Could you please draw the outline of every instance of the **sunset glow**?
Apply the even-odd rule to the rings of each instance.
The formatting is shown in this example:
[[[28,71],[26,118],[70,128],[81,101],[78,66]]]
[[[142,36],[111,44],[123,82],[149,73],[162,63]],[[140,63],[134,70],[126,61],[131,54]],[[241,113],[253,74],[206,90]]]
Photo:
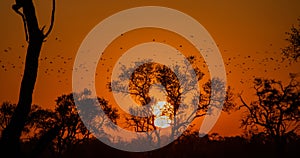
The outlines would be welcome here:
[[[172,109],[170,108],[174,107],[169,103],[164,101],[160,101],[156,104],[154,105],[152,111],[155,116],[154,124],[156,127],[165,128],[170,126],[172,119],[171,121]]]
[[[299,156],[300,132],[300,0],[282,1],[263,0],[243,1],[238,0],[226,1],[185,1],[175,0],[153,1],[100,1],[96,0],[71,2],[55,0],[42,1],[34,0],[8,0],[0,2],[1,33],[0,52],[0,136],[1,156],[18,157],[101,157],[105,156],[126,158],[139,157],[224,157],[229,158],[244,157],[248,158],[258,156],[263,158],[272,157],[281,158]]]

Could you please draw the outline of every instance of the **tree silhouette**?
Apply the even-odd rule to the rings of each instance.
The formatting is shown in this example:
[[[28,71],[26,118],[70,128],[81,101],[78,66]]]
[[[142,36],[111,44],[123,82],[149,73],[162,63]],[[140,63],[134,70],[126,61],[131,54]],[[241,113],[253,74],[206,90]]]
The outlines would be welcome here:
[[[31,111],[30,112],[27,118],[23,131],[22,136],[26,138],[24,139],[34,139],[36,140],[41,137],[41,135],[51,128],[52,128],[52,126],[55,121],[54,113],[53,111],[48,109],[44,109],[41,107],[37,105],[32,105]],[[25,130],[25,134],[24,132]]]
[[[82,120],[84,120],[85,126],[98,137],[104,133],[102,129],[107,127],[109,128],[113,128],[112,124],[117,124],[117,120],[119,117],[118,110],[110,105],[107,100],[103,98],[95,97],[97,98],[91,97],[91,91],[86,89],[84,91],[79,93],[75,93],[74,98],[76,105],[78,111],[80,115]]]
[[[53,141],[53,150],[59,155],[61,155],[64,150],[69,146],[73,144],[76,144],[89,138],[90,134],[90,133],[85,127],[79,116],[74,103],[73,94],[68,94],[70,95],[63,95],[57,98],[56,101],[56,106],[55,110],[56,116],[56,124],[59,124],[60,129],[56,136],[56,137]],[[77,136],[81,135],[81,137]]]
[[[241,95],[239,97],[242,103],[240,107],[246,109],[246,114],[242,120],[242,126],[251,133],[256,134],[264,135],[265,138],[270,138],[270,141],[274,142],[277,146],[278,155],[283,156],[287,137],[293,133],[297,133],[300,128],[300,84],[295,77],[291,77],[289,82],[285,87],[282,82],[271,79],[266,79],[256,78],[254,82],[254,87],[256,94],[256,100],[252,101],[248,103],[243,99]]]
[[[78,97],[83,95],[81,94],[75,94],[71,93],[67,95],[64,94],[56,99],[55,118],[56,119],[53,126],[57,125],[59,129],[57,133],[53,133],[55,137],[53,137],[52,144],[52,149],[58,157],[62,155],[67,149],[69,150],[74,145],[84,143],[88,141],[93,136],[81,119],[79,112],[87,107],[81,107],[83,106],[93,106],[93,109],[97,116],[98,122],[93,122],[94,126],[99,128],[104,125],[99,122],[99,117],[105,118],[99,114],[98,114],[95,106],[94,99]],[[107,116],[112,122],[116,123],[117,118],[119,117],[116,109],[111,107],[105,99],[101,98],[97,98],[100,103],[101,107]],[[85,113],[80,115],[83,116],[88,117],[92,120],[95,115],[87,112],[88,111],[82,111]],[[81,98],[83,99],[79,101],[83,104],[76,105],[78,106],[76,107],[74,99],[78,99]],[[105,122],[101,118],[100,121]]]
[[[298,27],[292,26],[290,30],[290,32],[286,32],[286,33],[288,36],[288,38],[286,39],[289,43],[290,44],[283,49],[282,48],[282,53],[284,56],[285,57],[293,61],[298,61],[299,58],[300,60],[300,19],[299,17],[298,22],[299,22]]]
[[[35,8],[32,0],[16,0],[12,8],[22,18],[24,25],[26,40],[28,43],[25,65],[24,73],[21,84],[19,96],[19,100],[15,111],[9,123],[2,133],[1,142],[1,148],[5,152],[9,152],[9,154],[13,154],[12,157],[19,157],[20,152],[20,137],[25,124],[26,119],[30,111],[31,107],[32,100],[32,96],[37,75],[38,67],[38,61],[40,54],[41,48],[43,43],[48,36],[52,30],[54,22],[55,4],[55,0],[53,0],[52,13],[51,18],[51,22],[48,30],[45,32],[45,26],[40,29],[36,15]]]
[[[71,150],[74,145],[85,143],[94,137],[82,121],[78,112],[86,108],[81,106],[92,106],[93,113],[89,113],[92,111],[83,111],[85,117],[89,117],[88,119],[94,120],[93,125],[94,127],[99,128],[109,121],[104,119],[105,117],[97,113],[96,106],[93,99],[80,97],[83,94],[77,94],[73,98],[73,93],[67,94],[69,95],[63,94],[56,99],[56,106],[54,110],[43,109],[37,105],[33,105],[25,123],[22,133],[22,142],[29,142],[31,145],[30,150],[25,152],[31,157],[40,157],[40,154],[48,148],[50,150],[54,157],[61,157],[66,150]],[[0,119],[1,123],[0,130],[1,132],[8,124],[17,106],[16,104],[12,104],[8,102],[4,102],[0,108]],[[103,111],[112,122],[116,124],[119,116],[117,109],[111,107],[105,99],[97,97],[98,100]],[[76,108],[74,98],[78,99],[82,98],[80,105]],[[97,118],[93,117],[97,115]],[[24,152],[22,155],[26,155]]]
[[[158,63],[151,62],[147,62],[141,65],[135,70],[134,70],[133,74],[129,74],[132,68],[123,66],[123,70],[118,79],[109,84],[111,90],[118,93],[124,93],[130,95],[139,105],[143,106],[150,103],[150,102],[154,103],[156,98],[151,97],[149,92],[153,85],[157,84],[161,84],[164,89],[166,97],[166,101],[172,106],[166,110],[164,115],[168,115],[169,119],[173,119],[178,108],[180,104],[180,100],[183,93],[188,91],[188,89],[183,89],[184,86],[180,85],[178,78],[172,70],[166,66],[162,65]],[[133,107],[130,110],[131,115],[126,118],[129,127],[134,127],[135,131],[140,132],[150,131],[156,129],[154,122],[155,117],[152,113],[152,109],[151,108],[144,111],[144,115],[149,117],[139,117],[142,115],[136,115],[142,112]],[[127,91],[126,86],[123,82],[123,76],[130,76],[129,87],[129,91]],[[199,71],[196,71],[198,79],[202,78],[203,74]],[[191,82],[185,82],[185,84],[191,84],[190,88],[194,88]],[[139,65],[138,61],[135,65]]]
[[[166,97],[166,101],[168,104],[164,105],[164,110],[161,111],[162,115],[167,117],[171,120],[173,120],[172,125],[173,123],[172,135],[176,136],[183,131],[189,124],[187,123],[194,119],[191,117],[195,114],[195,118],[203,116],[210,113],[208,106],[213,102],[213,105],[217,108],[221,108],[221,103],[224,103],[224,110],[228,112],[235,105],[233,101],[233,95],[230,87],[227,88],[226,94],[226,98],[221,101],[221,97],[224,93],[220,90],[226,86],[223,81],[217,78],[214,78],[203,84],[200,94],[199,102],[193,102],[193,104],[197,106],[196,110],[188,117],[188,120],[183,121],[175,120],[182,118],[176,117],[179,107],[182,102],[181,98],[190,91],[195,89],[196,84],[194,81],[186,79],[191,70],[186,67],[187,64],[194,64],[197,59],[193,56],[189,56],[186,64],[181,67],[175,65],[173,70],[166,66],[161,64],[149,61],[150,62],[141,62],[145,64],[140,64],[140,62],[134,63],[139,66],[130,74],[132,72],[132,68],[124,65],[120,68],[122,69],[121,73],[117,79],[108,84],[110,90],[117,93],[121,93],[126,95],[130,95],[138,105],[143,106],[150,103],[154,103],[157,101],[155,97],[151,96],[150,91],[153,85],[161,84],[160,91],[164,93]],[[133,127],[135,131],[140,132],[152,131],[156,129],[154,122],[156,116],[153,113],[153,106],[148,109],[143,111],[144,115],[141,115],[142,112],[133,107],[129,111],[131,115],[126,117],[128,128]],[[200,82],[204,75],[195,63],[193,67],[196,77],[196,82]],[[129,83],[126,83],[125,76],[129,76]],[[183,81],[184,85],[180,85],[179,76]],[[129,84],[128,91],[125,84]],[[174,72],[182,72],[176,74]],[[215,90],[211,90],[213,86]],[[140,117],[142,116],[148,116],[146,117]]]
[[[54,113],[50,110],[44,109],[37,105],[32,105],[31,111],[30,112],[25,122],[25,123],[24,127],[22,131],[22,135],[23,139],[27,139],[32,140],[38,139],[40,134],[45,132],[46,130],[50,128],[48,124],[52,124],[54,118],[53,117]],[[6,127],[9,123],[9,121],[13,115],[17,106],[16,104],[12,104],[8,102],[3,102],[0,108],[0,131],[2,132]]]
[[[28,141],[34,144],[35,144],[40,141],[40,140],[44,133],[46,133],[49,129],[53,128],[53,127],[55,120],[54,115],[56,114],[52,111],[47,109],[43,109],[39,106],[37,105],[32,105],[31,111],[30,112],[25,122],[24,127],[22,131],[22,138],[23,142],[27,142]],[[6,127],[9,123],[9,121],[13,115],[17,106],[16,104],[12,104],[8,102],[5,102],[1,105],[0,110],[0,114],[1,126],[0,131],[2,132]],[[35,150],[35,154],[38,154],[38,149],[33,149]],[[40,145],[38,148],[42,148]],[[36,147],[31,147],[34,148]],[[34,155],[33,153],[32,156]]]
[[[4,102],[4,104],[3,102],[0,108],[0,114],[1,112],[0,119],[0,130],[2,134],[3,129],[5,129],[9,123],[10,120],[15,110],[16,106],[15,104],[12,104],[8,102]],[[1,133],[0,137],[2,135]]]

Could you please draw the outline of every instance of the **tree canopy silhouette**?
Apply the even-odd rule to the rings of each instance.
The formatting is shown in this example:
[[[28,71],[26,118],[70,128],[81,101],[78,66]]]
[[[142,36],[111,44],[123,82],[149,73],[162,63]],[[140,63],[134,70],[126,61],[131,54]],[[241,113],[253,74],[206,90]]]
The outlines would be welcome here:
[[[80,101],[85,104],[81,104],[76,107],[74,99],[78,99],[81,94],[76,94],[74,98],[73,92],[69,94],[63,94],[56,99],[56,105],[54,110],[44,109],[37,105],[33,105],[25,123],[25,125],[22,131],[21,139],[23,143],[27,141],[30,145],[30,149],[27,151],[22,151],[21,155],[28,155],[31,157],[40,157],[40,154],[47,149],[49,149],[54,157],[60,157],[67,150],[71,150],[74,145],[85,143],[94,137],[91,132],[86,127],[79,115],[80,110],[86,109],[79,106],[91,106],[94,108],[89,111],[83,111],[83,115],[92,121],[93,127],[100,128],[106,125],[105,123],[110,121],[104,119],[105,117],[99,114],[92,99],[85,98]],[[5,101],[0,107],[0,133],[7,126],[15,110],[17,105]],[[116,124],[119,116],[118,110],[114,108],[103,98],[97,98],[100,103],[100,107],[111,121]],[[97,114],[97,118],[93,117]]]
[[[281,81],[277,81],[272,79],[268,79],[256,78],[254,81],[254,87],[255,91],[256,99],[248,103],[245,101],[241,95],[239,97],[242,103],[242,105],[238,108],[242,108],[246,109],[246,115],[243,117],[241,125],[250,133],[255,134],[264,134],[266,141],[268,137],[269,140],[277,145],[279,153],[279,156],[282,156],[284,148],[287,138],[295,133],[299,132],[300,128],[300,83],[295,77],[291,77],[289,83],[285,86]]]
[[[104,116],[100,116],[100,113],[97,113],[96,106],[93,99],[88,98],[84,98],[79,102],[83,102],[82,104],[75,106],[75,99],[79,99],[82,94],[75,94],[71,93],[67,95],[64,94],[56,99],[55,116],[55,121],[53,126],[58,125],[59,129],[53,139],[52,144],[52,149],[59,157],[67,149],[74,145],[83,143],[88,141],[93,136],[91,132],[86,128],[86,124],[83,123],[79,114],[81,112],[83,116],[88,117],[91,121],[95,120],[94,116],[97,115],[97,122],[93,122],[93,126],[100,128],[105,125],[100,123],[106,121],[98,117],[104,118]],[[116,109],[111,107],[105,99],[101,98],[97,98],[103,111],[112,122],[116,123],[116,121],[119,116]],[[92,111],[85,111],[86,107],[81,106],[86,106],[93,107],[93,113],[88,113]]]
[[[229,112],[235,105],[233,99],[233,94],[230,87],[227,88],[225,99],[221,99],[224,94],[220,89],[222,89],[226,86],[223,81],[217,78],[210,80],[201,86],[199,102],[192,102],[197,107],[188,118],[188,120],[182,121],[176,120],[176,116],[178,112],[179,107],[182,102],[182,97],[189,92],[196,89],[195,85],[199,86],[193,81],[188,79],[187,75],[189,75],[191,70],[187,68],[187,64],[194,64],[193,69],[196,77],[195,81],[199,82],[203,79],[204,73],[199,69],[195,63],[196,59],[194,56],[189,56],[186,65],[176,66],[172,69],[164,65],[146,60],[141,66],[139,62],[135,63],[137,67],[131,75],[132,68],[124,66],[123,64],[121,73],[117,79],[108,84],[110,90],[119,93],[130,96],[138,105],[143,106],[150,103],[157,103],[158,99],[150,92],[154,85],[162,85],[158,87],[159,91],[165,94],[165,100],[168,104],[164,104],[164,109],[161,109],[161,113],[169,119],[172,120],[173,130],[172,128],[173,135],[177,135],[183,131],[189,124],[187,123],[196,118],[211,114],[208,107],[211,103],[217,108],[222,108],[221,103],[224,103],[223,110]],[[141,117],[140,113],[142,112],[133,107],[130,110],[130,116],[126,116],[127,124],[126,128],[134,128],[135,131],[140,132],[150,131],[156,129],[155,120],[156,117],[153,113],[153,104],[147,111],[143,111],[147,117]],[[182,86],[179,80],[179,76],[184,81]],[[126,82],[125,76],[129,76],[129,83]],[[191,118],[194,114],[195,118]],[[181,73],[175,73],[176,71]],[[129,85],[127,90],[127,84]],[[188,97],[194,97],[193,95]]]
[[[286,32],[286,33],[288,36],[288,38],[286,40],[290,43],[286,47],[282,49],[282,53],[284,56],[285,57],[293,61],[298,61],[299,58],[300,60],[300,17],[298,20],[299,23],[297,27],[296,26],[292,26],[290,29],[290,32]]]

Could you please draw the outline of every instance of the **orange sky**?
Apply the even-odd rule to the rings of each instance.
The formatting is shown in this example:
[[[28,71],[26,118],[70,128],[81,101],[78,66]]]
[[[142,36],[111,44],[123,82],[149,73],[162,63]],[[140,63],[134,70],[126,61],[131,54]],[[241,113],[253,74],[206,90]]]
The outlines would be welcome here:
[[[33,103],[49,108],[53,108],[55,104],[54,100],[62,94],[72,92],[71,81],[72,69],[75,56],[80,45],[83,39],[91,29],[103,19],[119,11],[133,7],[151,5],[163,6],[173,8],[183,12],[191,16],[197,20],[207,29],[218,45],[223,57],[226,67],[228,84],[234,88],[236,92],[244,91],[245,100],[250,102],[252,91],[250,89],[252,76],[274,78],[286,81],[289,72],[298,72],[299,64],[288,65],[277,62],[281,60],[280,49],[286,45],[285,34],[293,24],[297,25],[297,19],[300,15],[299,7],[300,3],[298,0],[288,1],[275,1],[270,0],[258,1],[245,1],[233,0],[229,2],[209,1],[178,1],[170,0],[150,2],[151,1],[109,1],[90,0],[88,1],[78,1],[74,2],[62,1],[57,1],[56,17],[53,31],[43,46],[40,59],[40,64],[38,77],[34,93],[35,93]],[[0,17],[2,20],[0,32],[1,36],[0,49],[0,72],[1,80],[0,85],[1,89],[0,102],[9,101],[13,103],[17,102],[21,77],[23,70],[26,48],[23,25],[20,17],[12,11],[11,6],[14,0],[7,0],[5,1],[0,1]],[[234,113],[230,115],[222,114],[213,131],[225,135],[234,135],[240,133],[239,125],[240,113]],[[49,21],[51,10],[51,0],[45,1],[35,1],[39,20],[41,26],[45,25],[49,27]],[[115,43],[116,49],[123,43]]]

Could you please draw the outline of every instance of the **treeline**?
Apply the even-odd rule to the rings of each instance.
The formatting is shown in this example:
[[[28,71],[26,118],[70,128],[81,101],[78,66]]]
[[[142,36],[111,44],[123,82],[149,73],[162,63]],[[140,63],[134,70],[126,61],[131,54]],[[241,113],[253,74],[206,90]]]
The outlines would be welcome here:
[[[241,124],[245,131],[243,135],[231,137],[224,137],[216,133],[209,134],[199,138],[199,133],[193,131],[189,128],[177,139],[165,147],[153,151],[137,153],[131,152],[127,152],[112,148],[95,138],[93,134],[87,129],[78,112],[81,110],[80,105],[90,105],[94,111],[96,105],[95,101],[98,101],[101,108],[105,114],[97,113],[97,121],[93,122],[95,126],[93,127],[99,129],[111,122],[118,124],[120,117],[119,111],[108,103],[108,101],[102,98],[93,99],[85,96],[90,94],[90,90],[77,94],[65,94],[57,98],[54,110],[45,109],[37,105],[33,105],[25,124],[25,127],[22,132],[21,143],[21,152],[23,157],[115,157],[119,156],[126,157],[252,157],[258,155],[269,157],[277,157],[281,156],[288,157],[292,155],[299,154],[298,148],[300,144],[300,136],[297,132],[299,123],[297,119],[299,115],[299,106],[298,102],[294,103],[299,97],[299,91],[285,90],[291,92],[291,94],[284,94],[291,97],[293,93],[298,95],[293,97],[295,100],[289,100],[290,107],[296,106],[296,109],[290,110],[284,105],[280,111],[288,111],[276,116],[276,109],[270,106],[277,106],[275,98],[267,100],[270,93],[264,89],[268,89],[278,82],[270,80],[257,80],[254,82],[269,95],[265,95],[265,99],[261,98],[261,102],[265,104],[265,108],[260,109],[257,104],[252,103],[248,105],[245,103],[237,108],[242,108],[247,105],[253,111],[247,110],[248,114],[243,119],[248,121],[252,119],[252,127],[248,128],[249,124],[245,124],[245,120]],[[6,127],[15,110],[17,105],[5,101],[0,107],[0,129],[1,133]],[[277,135],[272,135],[277,126],[272,127],[272,122],[279,119],[275,117],[284,115],[284,122],[277,123],[280,128],[286,127],[285,125],[294,121],[295,127],[288,131],[289,128],[281,129],[281,133]],[[254,130],[253,127],[257,127],[255,120],[261,120],[261,124],[265,123],[265,128],[260,127],[263,130]],[[260,119],[265,113],[270,113],[272,118]],[[75,104],[75,99],[77,103],[79,99],[84,104]],[[127,145],[125,141],[118,144]],[[277,136],[282,140],[278,143]],[[257,89],[260,95],[264,94]],[[267,107],[271,110],[264,111]],[[273,93],[277,92],[272,88]],[[142,120],[133,120],[136,121],[144,121]],[[290,88],[292,86],[285,86]],[[256,113],[260,114],[254,115]]]
[[[276,150],[276,146],[273,142],[266,141],[266,138],[259,135],[254,135],[249,138],[243,136],[225,137],[218,136],[216,133],[199,138],[197,133],[190,133],[190,134],[181,136],[181,137],[170,144],[162,148],[153,151],[145,152],[128,152],[119,150],[111,147],[94,138],[92,138],[87,141],[83,143],[70,145],[59,157],[66,158],[72,158],[76,157],[79,158],[86,157],[90,158],[103,157],[118,157],[129,158],[133,157],[140,158],[188,158],[192,157],[215,158],[220,158],[224,157],[237,158],[243,157],[247,158],[260,157],[278,157]],[[290,140],[285,148],[285,158],[294,157],[299,154],[300,137],[296,135],[296,137]],[[51,158],[55,156],[49,147],[41,153],[41,157],[46,158]],[[29,148],[32,146],[30,142],[27,142],[22,145],[24,149]]]

